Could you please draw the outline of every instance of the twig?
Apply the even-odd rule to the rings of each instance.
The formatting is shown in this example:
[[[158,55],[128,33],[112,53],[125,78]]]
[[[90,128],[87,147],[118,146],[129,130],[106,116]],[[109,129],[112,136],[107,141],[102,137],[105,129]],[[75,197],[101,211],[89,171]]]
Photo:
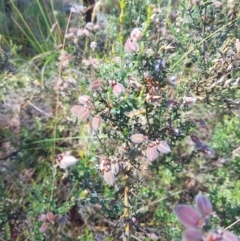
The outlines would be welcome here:
[[[240,221],[240,219],[237,220],[233,223],[224,229],[222,230],[224,231],[230,228],[236,224]]]

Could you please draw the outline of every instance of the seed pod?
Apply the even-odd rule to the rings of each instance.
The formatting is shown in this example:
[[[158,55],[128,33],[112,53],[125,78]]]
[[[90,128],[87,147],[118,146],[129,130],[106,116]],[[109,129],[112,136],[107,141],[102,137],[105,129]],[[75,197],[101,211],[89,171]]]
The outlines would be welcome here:
[[[156,160],[159,154],[155,145],[151,144],[149,144],[146,150],[146,156],[148,160],[152,161]]]
[[[102,80],[100,79],[98,80],[97,80],[91,83],[89,87],[90,92],[91,91],[95,91],[100,89],[102,85]]]
[[[145,140],[146,142],[147,137],[142,134],[133,134],[130,138],[131,141],[136,144],[140,144],[144,142]]]
[[[102,122],[102,117],[100,115],[96,115],[98,116],[93,117],[91,123],[92,128],[94,131],[98,131],[101,126]]]
[[[76,116],[81,120],[85,120],[89,117],[91,112],[90,111],[89,109],[79,105],[76,105],[72,107],[71,110],[72,114]]]
[[[164,141],[158,141],[156,146],[158,151],[161,153],[166,154],[171,152],[171,150],[168,144]]]

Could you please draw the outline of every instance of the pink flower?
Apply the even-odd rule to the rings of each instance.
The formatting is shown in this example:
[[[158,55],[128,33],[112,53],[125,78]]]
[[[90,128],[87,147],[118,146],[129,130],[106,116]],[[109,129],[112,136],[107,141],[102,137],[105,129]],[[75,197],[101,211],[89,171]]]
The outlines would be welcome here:
[[[208,233],[207,234],[205,238],[204,237],[204,241],[238,241],[237,235],[236,237],[233,233],[232,233],[228,231],[216,230],[217,231],[212,231]]]
[[[201,194],[198,194],[195,199],[195,202],[196,208],[202,216],[202,217],[206,217],[212,214],[213,210],[212,209],[212,205],[209,199],[205,196]]]
[[[49,212],[46,213],[48,214],[41,214],[39,217],[39,221],[42,221],[43,223],[40,228],[40,232],[44,232],[43,233],[46,231],[49,224],[50,223],[54,224],[54,223],[58,221],[59,217],[58,215],[54,215],[51,211]]]
[[[73,156],[63,153],[64,154],[59,154],[57,160],[56,160],[59,167],[63,169],[66,169],[71,166],[76,164],[78,160],[79,159],[77,159]]]
[[[115,182],[116,180],[116,178],[114,174],[111,169],[111,164],[110,160],[106,159],[103,159],[100,164],[100,169],[103,174],[103,177],[106,183],[112,186]]]
[[[238,241],[238,238],[232,233],[227,231],[217,230],[207,232],[205,228],[203,229],[202,225],[204,221],[209,221],[209,217],[212,213],[212,205],[209,199],[205,196],[201,194],[198,194],[195,199],[195,203],[196,209],[189,205],[177,205],[175,208],[175,213],[179,220],[186,228],[183,232],[183,240],[186,241]],[[195,141],[198,141],[198,138],[195,138]]]
[[[202,224],[201,219],[201,215],[197,212],[198,211],[191,206],[189,205],[177,205],[174,210],[176,215],[181,223],[186,227],[198,228]]]
[[[138,52],[139,50],[139,46],[137,42],[133,39],[129,38],[128,40],[127,38],[126,44],[125,42],[124,48],[127,52],[131,53]]]
[[[202,241],[203,233],[201,230],[195,228],[189,227],[183,232],[183,240],[186,241]]]
[[[150,143],[151,144],[148,144],[146,151],[146,156],[148,160],[152,161],[156,160],[159,155],[158,150],[157,152],[157,148],[154,144]]]
[[[99,115],[95,116],[92,118],[91,124],[92,128],[94,131],[98,131],[101,126],[102,122],[102,117]]]
[[[92,102],[90,96],[86,95],[82,95],[84,96],[80,96],[78,99],[79,103],[85,106],[91,106],[92,104]]]
[[[130,139],[133,143],[138,144],[140,144],[147,140],[147,137],[142,134],[134,134],[132,135],[131,135]]]
[[[120,83],[118,83],[114,81],[109,81],[110,86],[111,85],[113,93],[117,96],[118,96],[125,93],[126,91],[124,86]]]
[[[166,154],[171,152],[170,146],[166,143],[168,142],[162,141],[157,140],[156,143],[157,150],[161,153]]]
[[[82,120],[86,120],[90,115],[91,113],[90,109],[79,105],[76,105],[72,107],[71,110],[72,114],[78,117],[78,119]]]
[[[103,80],[99,79],[95,81],[90,84],[89,89],[91,91],[95,91],[101,89],[102,83],[102,81]]]
[[[138,28],[134,28],[131,33],[130,36],[132,40],[137,41],[141,40],[142,36],[143,36],[142,31]]]

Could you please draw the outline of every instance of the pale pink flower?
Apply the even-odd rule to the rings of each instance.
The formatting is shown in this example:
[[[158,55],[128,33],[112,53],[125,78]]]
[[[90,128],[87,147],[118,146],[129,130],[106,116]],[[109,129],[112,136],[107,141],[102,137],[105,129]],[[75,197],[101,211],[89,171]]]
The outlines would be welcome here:
[[[42,221],[43,223],[40,228],[40,232],[44,233],[46,231],[49,224],[49,222],[53,224],[56,222],[58,222],[59,217],[58,215],[54,215],[51,211],[49,212],[46,213],[48,214],[41,214],[39,217],[39,221]]]
[[[105,171],[104,174],[104,179],[106,182],[108,184],[112,186],[115,182],[116,181],[116,177],[115,176],[111,170],[107,171]]]
[[[106,183],[110,185],[113,185],[115,183],[116,179],[115,175],[114,174],[111,169],[111,164],[110,160],[106,159],[103,159],[100,164],[100,169],[103,174],[103,177]]]
[[[202,218],[198,211],[191,206],[189,205],[177,205],[174,210],[176,215],[178,218],[181,224],[182,224],[186,227],[190,227],[197,228],[201,226],[202,224]]]
[[[78,160],[78,158],[77,160],[74,156],[70,155],[67,154],[67,155],[63,153],[64,154],[59,154],[57,160],[56,160],[59,167],[63,169],[66,169],[71,166],[76,164]]]
[[[204,238],[204,241],[238,241],[239,239],[232,233],[228,231],[216,230],[217,231],[213,231],[206,234]]]
[[[80,104],[85,105],[91,106],[92,104],[92,102],[90,96],[86,95],[83,95],[79,97],[78,100]]]
[[[167,154],[171,152],[170,146],[166,143],[168,142],[162,141],[158,141],[157,139],[156,144],[157,149],[160,153]]]
[[[126,91],[124,86],[120,83],[118,83],[114,81],[109,81],[110,84],[112,88],[113,92],[116,96],[118,96],[125,93]]]
[[[91,110],[90,109],[79,105],[76,105],[72,107],[71,110],[72,114],[78,117],[79,120],[85,120],[90,116],[91,112]]]
[[[134,41],[138,41],[141,40],[141,39],[143,35],[142,31],[140,31],[142,30],[138,28],[134,28],[131,33],[130,36],[130,38],[134,40]]]
[[[232,233],[228,231],[216,230],[207,232],[203,226],[204,222],[209,221],[209,217],[212,213],[212,205],[209,199],[205,196],[201,194],[198,194],[195,199],[195,203],[196,209],[189,205],[177,205],[175,208],[175,213],[179,220],[186,228],[183,232],[183,240],[186,241],[238,241],[238,238]],[[194,141],[198,141],[197,137]]]
[[[102,82],[104,82],[100,79],[99,79],[95,81],[90,84],[89,89],[91,91],[95,91],[101,89],[102,85]]]
[[[133,39],[129,38],[128,40],[127,38],[126,44],[125,42],[124,48],[127,52],[131,53],[138,52],[139,50],[139,46],[137,42]]]
[[[101,126],[102,122],[102,117],[99,115],[95,116],[94,116],[91,121],[91,126],[94,131],[98,131]]]
[[[191,227],[188,227],[188,229],[187,227],[185,231],[184,229],[183,236],[183,240],[186,241],[202,241],[203,233],[201,230]]]
[[[42,233],[46,232],[46,231],[48,227],[48,223],[47,222],[43,222],[40,228],[40,232],[42,232]]]
[[[201,216],[207,220],[208,220],[210,215],[211,215],[213,211],[212,209],[212,205],[209,199],[205,196],[201,194],[198,194],[195,199],[195,204],[196,208],[201,215]]]
[[[151,144],[148,144],[146,151],[146,156],[148,160],[152,161],[156,160],[159,155],[158,150],[157,152],[157,148],[153,143],[149,143]]]
[[[147,140],[147,137],[145,135],[141,134],[135,134],[131,135],[130,139],[132,142],[136,144],[140,144]]]

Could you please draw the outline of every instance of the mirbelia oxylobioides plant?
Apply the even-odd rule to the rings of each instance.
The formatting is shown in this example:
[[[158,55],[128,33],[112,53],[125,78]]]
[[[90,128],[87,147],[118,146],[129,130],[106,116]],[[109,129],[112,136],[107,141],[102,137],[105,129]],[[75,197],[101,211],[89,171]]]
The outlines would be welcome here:
[[[78,99],[79,104],[72,106],[71,111],[79,120],[87,123],[87,129],[89,134],[93,140],[97,139],[101,148],[98,150],[99,162],[99,168],[106,183],[115,187],[116,191],[122,190],[124,212],[120,220],[125,227],[125,230],[122,237],[127,241],[131,235],[130,229],[137,232],[141,229],[137,220],[136,213],[137,209],[133,207],[130,201],[137,197],[137,185],[140,185],[143,181],[139,172],[144,172],[144,169],[153,163],[157,165],[164,165],[174,168],[178,168],[178,164],[174,163],[175,159],[171,154],[177,144],[183,140],[186,136],[190,136],[192,129],[202,120],[198,120],[188,117],[187,112],[196,102],[196,98],[192,96],[177,96],[173,99],[170,94],[170,90],[176,86],[176,77],[172,76],[168,73],[168,66],[163,57],[148,49],[140,51],[141,41],[143,34],[141,28],[135,28],[131,33],[124,46],[126,53],[125,57],[120,60],[115,58],[114,61],[103,63],[97,74],[97,79],[88,83],[88,90],[82,95]],[[196,148],[188,158],[189,160],[199,152],[213,156],[213,151],[195,135],[191,135],[192,141],[196,144]]]

